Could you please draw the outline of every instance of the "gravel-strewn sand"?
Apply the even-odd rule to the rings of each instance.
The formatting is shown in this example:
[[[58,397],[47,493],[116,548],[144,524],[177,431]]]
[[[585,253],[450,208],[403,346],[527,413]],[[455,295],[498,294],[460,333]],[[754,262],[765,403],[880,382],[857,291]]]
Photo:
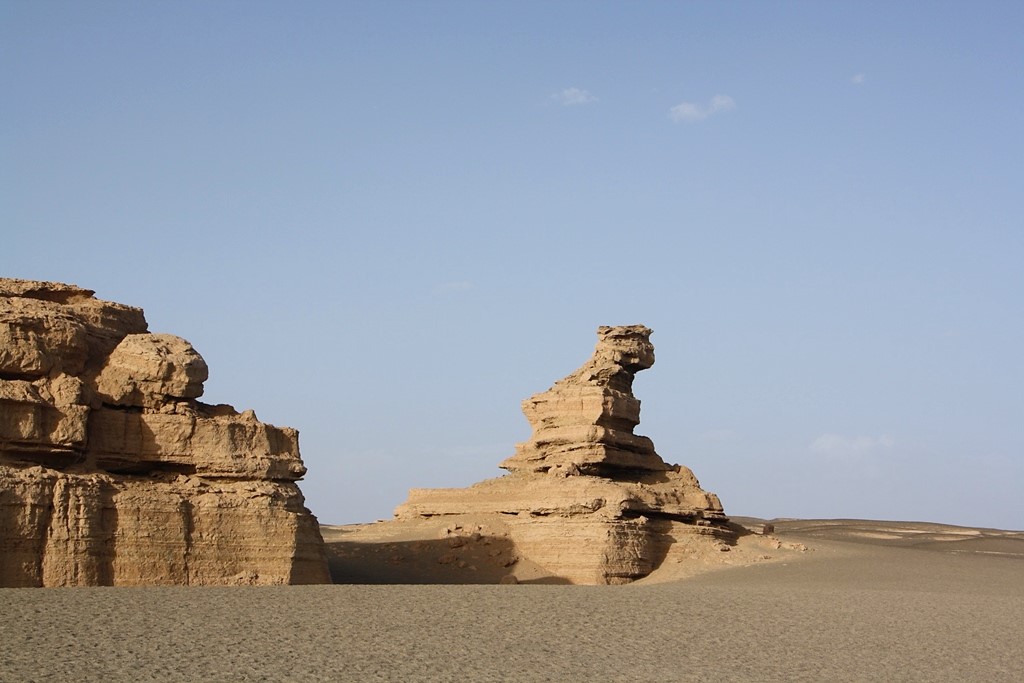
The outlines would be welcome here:
[[[131,680],[294,681],[558,681],[823,680],[1024,681],[1024,534],[923,525],[852,521],[776,523],[782,540],[808,544],[813,550],[785,560],[712,571],[681,581],[644,582],[620,588],[541,585],[348,585],[280,588],[0,589],[0,681],[126,681]]]

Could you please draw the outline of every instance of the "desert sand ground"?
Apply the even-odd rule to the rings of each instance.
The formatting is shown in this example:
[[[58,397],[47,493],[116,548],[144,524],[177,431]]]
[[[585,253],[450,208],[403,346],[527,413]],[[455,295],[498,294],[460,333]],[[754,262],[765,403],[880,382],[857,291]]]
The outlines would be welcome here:
[[[633,585],[612,587],[549,585],[349,585],[253,588],[0,589],[0,681],[592,681],[1024,681],[1024,533],[911,523],[835,520],[775,522],[779,544],[806,544],[807,552],[791,549],[759,562],[760,545],[730,566],[718,561],[697,572],[673,566]],[[380,549],[382,565],[401,567],[403,548]],[[352,528],[327,528],[324,534],[335,550]],[[334,572],[354,571],[336,551]],[[493,558],[483,545],[478,560]],[[755,529],[760,520],[738,520]]]

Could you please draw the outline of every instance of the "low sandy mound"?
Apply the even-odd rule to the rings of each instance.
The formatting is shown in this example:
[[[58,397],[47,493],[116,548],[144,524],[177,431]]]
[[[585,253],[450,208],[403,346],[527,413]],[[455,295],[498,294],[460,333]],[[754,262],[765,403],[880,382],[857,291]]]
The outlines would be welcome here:
[[[431,584],[570,583],[567,579],[554,574],[528,559],[518,548],[502,515],[479,514],[438,517],[433,519],[337,526],[322,525],[332,578],[335,583],[400,584]],[[762,533],[759,525],[732,525],[735,536],[734,542],[709,544],[704,538],[683,536],[671,545],[657,569],[639,582],[660,583],[678,580],[717,569],[797,558],[808,551],[807,545]]]
[[[326,543],[332,579],[336,583],[365,584],[435,584],[568,583],[565,579],[545,570],[519,553],[502,515],[464,515],[422,520],[321,527]],[[793,562],[824,555],[846,555],[870,550],[867,546],[1024,560],[1024,532],[973,528],[929,523],[859,520],[770,520],[737,516],[730,525],[735,534],[735,542],[710,545],[700,539],[693,541],[685,536],[673,543],[657,569],[636,584],[667,583],[730,568]]]

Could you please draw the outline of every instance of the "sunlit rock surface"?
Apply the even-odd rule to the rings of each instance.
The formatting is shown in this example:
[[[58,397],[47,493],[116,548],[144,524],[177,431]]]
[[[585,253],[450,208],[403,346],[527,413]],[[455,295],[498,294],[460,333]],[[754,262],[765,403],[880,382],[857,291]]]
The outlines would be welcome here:
[[[170,335],[149,333],[142,309],[96,299],[91,291],[60,283],[0,279],[0,586],[199,585],[317,583],[329,581],[320,530],[296,483],[306,471],[299,456],[297,431],[261,423],[250,410],[240,414],[227,405],[211,406],[198,402],[208,371],[205,361],[186,340]]]

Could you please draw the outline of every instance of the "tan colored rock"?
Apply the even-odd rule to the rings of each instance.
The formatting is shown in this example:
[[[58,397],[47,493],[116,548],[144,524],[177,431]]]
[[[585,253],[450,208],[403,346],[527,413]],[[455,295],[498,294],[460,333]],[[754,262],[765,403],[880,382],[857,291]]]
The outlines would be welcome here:
[[[318,522],[306,508],[296,482],[306,472],[299,456],[297,431],[261,423],[250,410],[240,414],[229,406],[209,406],[198,402],[208,372],[205,361],[183,338],[148,333],[142,310],[95,299],[91,291],[65,284],[0,279],[0,586],[151,585],[202,585],[320,583],[330,581]]]
[[[40,379],[33,381],[0,379],[0,447],[9,455],[21,454],[27,457],[43,457],[53,462],[62,461],[66,464],[78,460],[86,447],[88,407],[79,402],[83,396],[83,388],[79,379],[59,374],[55,379]]]
[[[0,376],[21,375],[25,378],[37,377],[62,371],[77,376],[82,361],[90,360],[101,364],[122,339],[129,334],[146,332],[147,326],[142,309],[95,299],[92,291],[68,284],[0,278]],[[84,326],[84,351],[82,338],[75,330],[79,324]]]
[[[95,381],[98,396],[105,402],[120,406],[157,408],[176,399],[194,399],[202,396],[204,383],[208,377],[208,369],[204,360],[185,339],[168,334],[133,334],[125,337],[111,353]]]
[[[535,395],[523,402],[523,411],[534,430],[531,440],[516,446],[516,454],[500,464],[506,470],[543,472],[568,468],[595,475],[607,474],[619,469],[660,471],[668,468],[656,453],[651,439],[633,434],[633,428],[639,423],[640,403],[632,394],[632,384],[636,372],[651,367],[654,362],[654,349],[649,340],[650,330],[645,326],[599,327],[598,334],[599,342],[592,357],[577,371],[556,383],[548,391]]]
[[[53,372],[81,373],[89,350],[85,326],[72,315],[64,311],[62,305],[15,299],[8,299],[5,306],[0,307],[0,375],[29,379],[43,377]]]
[[[704,491],[688,467],[664,463],[649,439],[632,433],[639,421],[640,403],[631,392],[635,373],[655,363],[649,328],[636,326],[600,327],[595,353],[580,369],[523,403],[523,410],[533,427],[532,439],[516,446],[516,453],[501,464],[510,474],[462,489],[412,489],[408,501],[396,510],[396,519],[404,521],[450,515],[472,516],[506,530],[522,557],[573,583],[599,584],[628,582],[646,576],[660,565],[672,545],[683,539],[708,545],[734,539],[716,495]]]
[[[195,410],[170,414],[101,408],[92,411],[89,426],[90,454],[101,468],[114,472],[125,472],[157,470],[227,479],[264,479],[276,481],[295,481],[307,472],[299,456],[297,432],[293,429],[276,427],[259,422],[251,413],[216,414],[201,407]]]

